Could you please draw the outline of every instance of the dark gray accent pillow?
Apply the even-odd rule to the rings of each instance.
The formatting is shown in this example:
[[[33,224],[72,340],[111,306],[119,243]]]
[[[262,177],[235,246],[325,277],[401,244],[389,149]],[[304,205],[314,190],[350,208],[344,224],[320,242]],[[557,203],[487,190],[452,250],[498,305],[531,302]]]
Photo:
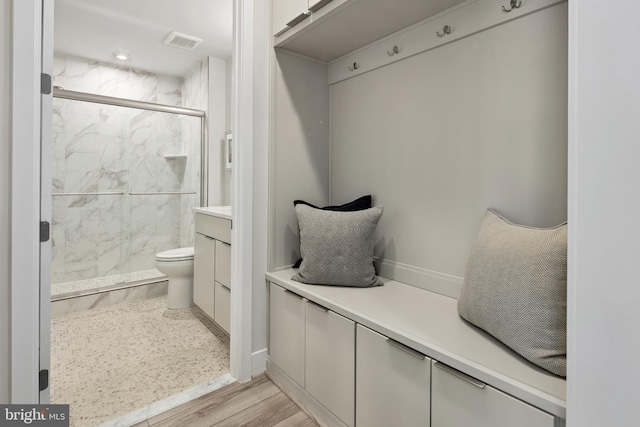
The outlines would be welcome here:
[[[295,207],[300,233],[300,249],[303,260],[297,273],[291,279],[302,283],[313,284],[365,287],[383,285],[376,276],[372,261],[376,228],[383,211],[381,206],[353,212],[345,212],[317,209],[298,203]]]
[[[566,377],[566,313],[567,305],[566,290],[567,268],[567,223],[551,228],[536,228],[513,224],[492,210],[488,210],[482,222],[471,251],[458,304],[458,312],[462,318],[486,331],[531,362],[559,376]]]

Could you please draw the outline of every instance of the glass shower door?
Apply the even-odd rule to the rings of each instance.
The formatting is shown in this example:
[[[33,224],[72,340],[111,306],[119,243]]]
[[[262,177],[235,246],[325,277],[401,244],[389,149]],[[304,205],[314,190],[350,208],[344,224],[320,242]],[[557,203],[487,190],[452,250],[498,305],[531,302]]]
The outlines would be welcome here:
[[[55,98],[54,102],[53,141],[52,297],[73,292],[94,292],[113,285],[157,278],[162,276],[154,267],[156,252],[193,245],[193,216],[191,208],[200,204],[201,180],[201,117],[75,100]]]

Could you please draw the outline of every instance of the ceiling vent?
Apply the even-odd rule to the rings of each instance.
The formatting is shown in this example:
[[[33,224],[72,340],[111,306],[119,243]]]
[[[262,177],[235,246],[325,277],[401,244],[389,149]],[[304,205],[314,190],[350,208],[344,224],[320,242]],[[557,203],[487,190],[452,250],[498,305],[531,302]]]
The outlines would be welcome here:
[[[167,37],[164,42],[165,44],[176,47],[188,50],[193,50],[203,42],[203,40],[195,37],[173,31]]]

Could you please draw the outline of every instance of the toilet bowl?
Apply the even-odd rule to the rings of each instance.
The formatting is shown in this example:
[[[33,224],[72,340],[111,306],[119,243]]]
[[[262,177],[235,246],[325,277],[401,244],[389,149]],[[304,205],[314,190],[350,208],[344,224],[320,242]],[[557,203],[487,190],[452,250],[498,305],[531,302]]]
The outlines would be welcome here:
[[[194,260],[194,247],[186,247],[162,252],[156,255],[156,268],[162,273],[168,276],[168,292],[167,305],[169,309],[179,309],[189,307],[193,305],[193,282]]]

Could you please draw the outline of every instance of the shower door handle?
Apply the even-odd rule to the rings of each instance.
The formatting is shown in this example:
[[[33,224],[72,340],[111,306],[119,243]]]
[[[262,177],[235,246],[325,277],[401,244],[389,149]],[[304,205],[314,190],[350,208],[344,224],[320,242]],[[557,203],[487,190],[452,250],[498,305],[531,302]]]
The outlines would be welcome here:
[[[190,191],[186,192],[177,191],[175,192],[129,192],[129,195],[184,195],[195,194],[198,192],[194,191]]]

